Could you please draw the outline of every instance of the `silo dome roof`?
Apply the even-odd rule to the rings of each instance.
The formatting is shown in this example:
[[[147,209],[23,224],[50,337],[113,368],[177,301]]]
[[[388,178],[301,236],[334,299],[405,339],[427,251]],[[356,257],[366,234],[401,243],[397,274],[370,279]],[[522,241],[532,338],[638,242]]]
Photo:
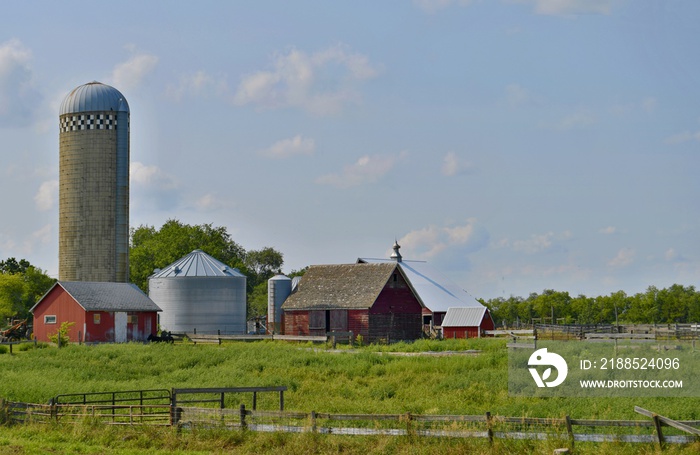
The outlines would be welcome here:
[[[122,93],[111,86],[95,81],[74,88],[61,103],[59,115],[82,112],[101,111],[120,111],[129,112],[129,105]]]
[[[231,268],[227,265],[215,259],[201,250],[197,249],[185,256],[160,270],[156,271],[150,278],[210,277],[245,277],[237,269]]]

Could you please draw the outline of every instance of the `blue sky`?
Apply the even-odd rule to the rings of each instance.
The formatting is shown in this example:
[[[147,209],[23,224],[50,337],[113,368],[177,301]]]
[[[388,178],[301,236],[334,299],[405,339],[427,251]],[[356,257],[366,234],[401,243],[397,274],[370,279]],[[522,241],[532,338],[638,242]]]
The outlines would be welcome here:
[[[131,224],[161,226],[167,219],[224,226],[246,250],[272,246],[285,255],[285,272],[312,264],[349,263],[360,257],[388,257],[397,238],[404,258],[426,260],[478,298],[522,296],[548,289],[595,296],[621,290],[631,294],[676,283],[697,286],[700,274],[700,70],[698,61],[700,1],[565,0],[418,0],[374,2],[259,1],[215,2],[16,2],[4,4],[0,26],[0,258],[25,258],[56,276],[58,260],[58,106],[73,87],[95,80],[112,85],[124,93],[131,107]]]

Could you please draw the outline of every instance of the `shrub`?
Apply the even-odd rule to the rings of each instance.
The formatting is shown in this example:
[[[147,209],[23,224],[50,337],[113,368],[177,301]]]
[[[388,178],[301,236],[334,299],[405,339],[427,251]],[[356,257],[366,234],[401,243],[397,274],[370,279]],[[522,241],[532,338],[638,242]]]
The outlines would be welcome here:
[[[73,322],[63,322],[60,327],[55,334],[50,334],[49,339],[51,342],[56,343],[59,347],[64,346],[68,344],[70,340],[68,333],[69,333],[70,329],[75,323]]]

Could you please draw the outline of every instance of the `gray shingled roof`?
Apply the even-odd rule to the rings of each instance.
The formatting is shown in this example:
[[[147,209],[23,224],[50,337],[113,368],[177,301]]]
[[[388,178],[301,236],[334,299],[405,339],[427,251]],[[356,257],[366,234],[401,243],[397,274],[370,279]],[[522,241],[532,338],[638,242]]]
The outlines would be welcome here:
[[[299,283],[296,291],[291,294],[281,307],[286,310],[317,309],[366,309],[372,306],[396,268],[396,263],[384,263],[382,264],[353,264],[331,265],[316,265],[310,266]]]
[[[87,311],[116,311],[120,312],[143,311],[162,311],[148,296],[135,285],[130,283],[96,282],[79,282],[59,281],[54,286],[60,286],[75,299],[78,304]]]

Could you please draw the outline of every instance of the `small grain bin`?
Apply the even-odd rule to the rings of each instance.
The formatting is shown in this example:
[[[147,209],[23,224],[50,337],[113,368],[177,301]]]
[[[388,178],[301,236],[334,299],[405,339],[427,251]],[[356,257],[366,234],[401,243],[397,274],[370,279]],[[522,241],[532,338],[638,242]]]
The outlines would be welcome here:
[[[287,297],[291,294],[292,288],[292,279],[282,274],[278,274],[268,280],[268,305],[267,328],[268,333],[284,333],[284,329],[282,325],[282,311],[281,307]]]
[[[190,254],[162,269],[155,272],[149,279],[149,297],[163,310],[160,316],[161,329],[179,333],[195,331],[202,334],[227,334],[246,333],[246,277],[237,270],[233,269],[200,250],[194,250]]]

